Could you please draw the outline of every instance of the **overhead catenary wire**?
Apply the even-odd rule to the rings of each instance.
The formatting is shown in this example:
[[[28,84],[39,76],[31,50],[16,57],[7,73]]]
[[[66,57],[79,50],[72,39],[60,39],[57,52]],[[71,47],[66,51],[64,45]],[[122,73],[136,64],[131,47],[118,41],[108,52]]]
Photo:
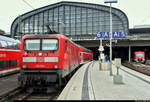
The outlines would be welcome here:
[[[32,8],[33,9],[35,8],[27,2],[28,1],[23,0],[22,1]]]

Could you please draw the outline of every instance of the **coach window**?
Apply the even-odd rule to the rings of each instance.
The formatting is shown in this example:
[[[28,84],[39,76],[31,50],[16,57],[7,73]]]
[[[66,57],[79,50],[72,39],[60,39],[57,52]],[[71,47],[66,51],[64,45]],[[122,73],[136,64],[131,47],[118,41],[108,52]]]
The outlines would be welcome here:
[[[6,42],[7,41],[0,41],[2,46],[2,48],[8,48],[8,46]]]
[[[1,71],[4,67],[4,61],[0,61],[0,69]]]
[[[10,49],[14,49],[13,43],[12,42],[8,42],[9,47]]]
[[[12,67],[17,67],[17,60],[12,60]]]
[[[65,51],[67,51],[67,39],[65,42]]]
[[[11,66],[11,60],[6,60],[6,68],[10,68]]]

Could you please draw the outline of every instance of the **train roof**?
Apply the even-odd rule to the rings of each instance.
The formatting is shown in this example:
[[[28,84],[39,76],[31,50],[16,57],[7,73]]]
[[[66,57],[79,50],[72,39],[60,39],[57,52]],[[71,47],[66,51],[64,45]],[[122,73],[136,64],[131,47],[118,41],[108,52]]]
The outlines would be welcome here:
[[[146,53],[143,51],[137,51],[134,53]]]
[[[12,38],[6,36],[0,35],[0,40],[13,42],[18,43],[22,43],[18,40],[16,40]]]
[[[38,38],[39,37],[44,37],[42,38],[47,37],[59,36],[60,37],[70,39],[68,38],[63,34],[58,34],[60,33],[56,34],[27,34],[22,37],[25,38],[29,38],[33,37],[34,39],[34,37]]]
[[[92,51],[82,46],[75,43],[69,39],[69,38],[62,34],[40,34],[34,35],[36,34],[29,34],[31,35],[26,35],[22,38],[29,38],[34,37],[32,38],[37,37],[35,38],[40,37],[44,37],[42,38],[47,37],[58,37],[59,35],[59,37],[67,39],[75,45],[81,48],[83,48],[84,53],[85,52],[87,52]]]
[[[80,46],[69,39],[69,38],[62,34],[58,34],[60,33],[56,34],[35,34],[37,35],[33,34],[25,35],[24,34],[23,39],[28,38],[35,38],[33,37],[37,38],[40,37],[38,38],[42,37],[44,38],[51,37],[58,37],[67,39],[71,42],[77,46]]]

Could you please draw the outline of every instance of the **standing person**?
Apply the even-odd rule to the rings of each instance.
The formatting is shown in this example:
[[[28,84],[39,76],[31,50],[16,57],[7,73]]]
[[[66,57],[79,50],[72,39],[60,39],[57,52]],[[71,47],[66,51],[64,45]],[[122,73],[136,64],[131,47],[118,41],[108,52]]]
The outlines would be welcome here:
[[[105,62],[109,61],[108,60],[108,56],[106,54],[105,56]]]
[[[107,61],[111,62],[110,61],[110,56],[108,56],[107,59]]]

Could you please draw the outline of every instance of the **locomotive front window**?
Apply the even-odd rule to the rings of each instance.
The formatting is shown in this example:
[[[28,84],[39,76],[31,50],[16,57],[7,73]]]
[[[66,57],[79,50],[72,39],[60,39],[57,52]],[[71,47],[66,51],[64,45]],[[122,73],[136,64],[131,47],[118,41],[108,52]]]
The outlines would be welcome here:
[[[42,50],[57,50],[58,48],[58,40],[56,39],[42,39]]]
[[[24,49],[27,50],[40,50],[40,39],[27,39],[26,38],[25,43]]]
[[[137,54],[136,57],[144,57],[144,54],[140,53],[142,54]]]

